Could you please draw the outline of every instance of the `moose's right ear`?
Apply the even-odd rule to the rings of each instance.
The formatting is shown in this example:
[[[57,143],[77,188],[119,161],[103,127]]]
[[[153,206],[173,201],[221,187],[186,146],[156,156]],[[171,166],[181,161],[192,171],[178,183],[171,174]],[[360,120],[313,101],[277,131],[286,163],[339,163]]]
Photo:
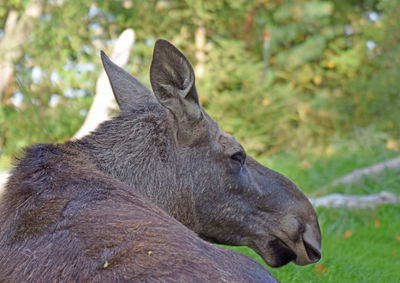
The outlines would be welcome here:
[[[152,101],[156,101],[153,93],[136,78],[114,63],[113,63],[103,51],[101,51],[101,57],[104,68],[110,82],[114,95],[121,110],[128,108],[137,103]]]

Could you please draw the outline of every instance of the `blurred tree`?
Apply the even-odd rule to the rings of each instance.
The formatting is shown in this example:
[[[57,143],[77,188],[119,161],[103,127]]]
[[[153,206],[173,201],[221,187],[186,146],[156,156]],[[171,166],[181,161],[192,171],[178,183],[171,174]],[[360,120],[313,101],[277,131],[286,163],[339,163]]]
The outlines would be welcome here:
[[[18,61],[23,54],[23,46],[28,39],[35,26],[36,20],[41,14],[46,2],[45,0],[32,0],[27,2],[24,6],[21,0],[9,1],[11,5],[7,7],[1,3],[3,7],[0,11],[0,15],[2,14],[4,19],[3,34],[0,40],[0,102],[1,104],[2,95],[10,79],[13,75],[16,62]]]
[[[24,44],[20,44],[23,56],[15,63],[15,80],[9,82],[0,110],[0,146],[5,150],[0,159],[0,164],[9,164],[10,157],[23,146],[36,142],[57,142],[70,138],[81,125],[92,102],[96,78],[102,67],[98,56],[100,49],[109,50],[120,33],[127,28],[135,28],[136,40],[134,52],[127,65],[128,70],[149,85],[148,72],[154,40],[159,37],[169,39],[187,55],[197,70],[204,69],[198,83],[201,103],[227,130],[233,132],[255,154],[269,154],[288,148],[325,146],[333,135],[349,135],[358,127],[369,127],[382,138],[398,138],[400,129],[398,115],[400,99],[398,93],[400,78],[395,66],[400,54],[398,44],[400,28],[396,20],[400,13],[396,0],[312,0],[283,1],[279,0],[232,1],[156,0],[147,1],[129,0],[114,1],[52,0],[47,2],[35,23],[35,27]],[[14,0],[0,5],[0,28],[5,39],[5,23],[12,6],[21,13],[33,0]],[[269,39],[265,45],[265,34]]]

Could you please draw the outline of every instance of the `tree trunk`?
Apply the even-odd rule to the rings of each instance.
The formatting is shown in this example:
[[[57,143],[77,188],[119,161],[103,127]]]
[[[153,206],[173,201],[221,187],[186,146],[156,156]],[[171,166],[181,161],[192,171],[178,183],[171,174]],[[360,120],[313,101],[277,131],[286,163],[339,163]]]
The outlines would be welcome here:
[[[338,208],[342,207],[353,208],[373,208],[379,205],[386,204],[394,204],[399,203],[400,197],[392,193],[385,191],[383,191],[378,194],[366,195],[356,195],[332,194],[316,198],[310,198],[310,202],[312,203],[314,207],[325,207]]]
[[[199,21],[196,31],[195,35],[195,39],[196,51],[195,55],[197,62],[195,68],[195,73],[198,78],[202,77],[204,73],[204,63],[206,55],[205,56],[206,35],[206,30],[203,21]]]
[[[5,171],[0,173],[0,198],[1,200],[1,196],[3,192],[7,181],[9,176],[9,171]]]
[[[35,21],[41,14],[47,1],[45,0],[30,0],[23,13],[19,16],[15,10],[8,11],[8,15],[5,24],[3,37],[0,40],[0,102],[5,89],[14,73],[14,67],[16,62],[20,59],[23,54],[23,48],[29,37],[35,25]]]
[[[93,102],[86,118],[83,124],[73,137],[73,139],[78,139],[86,135],[92,131],[102,122],[110,118],[110,112],[115,106],[115,99],[107,75],[103,69],[96,84],[96,93]],[[130,52],[135,40],[135,32],[131,29],[127,29],[121,34],[116,43],[113,51],[110,57],[112,61],[121,67],[127,64]]]

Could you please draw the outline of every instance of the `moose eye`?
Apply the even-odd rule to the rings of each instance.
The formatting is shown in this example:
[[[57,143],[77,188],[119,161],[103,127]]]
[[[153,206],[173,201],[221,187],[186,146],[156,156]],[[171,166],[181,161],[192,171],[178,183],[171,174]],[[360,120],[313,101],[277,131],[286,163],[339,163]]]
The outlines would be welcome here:
[[[231,157],[231,159],[237,161],[238,163],[239,161],[241,165],[243,165],[245,161],[246,156],[245,156],[244,152],[238,152],[234,154]]]

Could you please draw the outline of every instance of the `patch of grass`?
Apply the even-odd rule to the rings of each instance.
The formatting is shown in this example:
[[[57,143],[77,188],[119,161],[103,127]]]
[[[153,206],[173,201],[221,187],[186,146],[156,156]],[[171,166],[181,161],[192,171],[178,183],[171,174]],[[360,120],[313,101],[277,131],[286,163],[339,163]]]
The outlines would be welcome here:
[[[306,266],[297,266],[292,263],[277,269],[268,268],[281,282],[397,282],[400,277],[400,216],[400,205],[379,206],[376,210],[363,210],[353,211],[345,209],[330,209],[322,208],[317,211],[319,218],[323,238],[322,247],[322,260],[317,264]],[[247,254],[262,263],[261,258],[248,248],[242,247],[229,247],[232,249]]]
[[[387,169],[380,174],[376,176],[367,176],[362,179],[359,183],[352,185],[345,185],[341,184],[335,187],[328,187],[324,190],[324,194],[334,193],[339,193],[357,195],[375,194],[380,192],[384,190],[400,195],[400,177],[399,170],[391,170]]]
[[[400,153],[395,151],[387,150],[384,142],[377,142],[372,145],[366,146],[359,141],[352,140],[337,147],[332,154],[328,156],[324,152],[316,154],[309,148],[305,153],[301,154],[293,152],[282,152],[269,157],[261,157],[258,159],[262,164],[287,176],[291,179],[307,194],[312,194],[322,187],[327,185],[334,180],[351,172],[356,169],[369,166],[399,155]],[[387,177],[393,178],[394,172],[388,172],[386,176],[378,177],[378,181]],[[342,192],[351,193],[344,188],[340,188]],[[389,184],[385,182],[384,186],[388,188]],[[369,193],[367,189],[362,193]],[[331,191],[337,191],[334,187]],[[373,192],[377,190],[369,190]]]
[[[291,263],[281,268],[275,269],[267,267],[281,282],[398,282],[400,275],[400,205],[386,205],[371,209],[358,210],[323,208],[317,209],[322,235],[322,260],[317,264],[306,266],[297,266]],[[361,167],[365,167],[398,155],[400,153],[386,149],[384,143],[363,147],[357,140],[343,146],[344,150],[339,150],[329,156],[323,154],[319,155],[308,152],[302,155],[291,152],[282,152],[271,157],[265,157],[261,160],[263,164],[290,177],[295,182],[308,194],[313,194],[320,188],[328,184],[333,180]],[[329,187],[322,193],[326,194],[336,192],[348,194],[371,194],[386,190],[400,195],[400,173],[395,170],[387,170],[377,176],[370,176],[353,185],[342,185],[335,187]],[[245,247],[228,247],[248,255],[263,263],[262,259],[253,251]],[[309,163],[302,163],[305,159]]]

